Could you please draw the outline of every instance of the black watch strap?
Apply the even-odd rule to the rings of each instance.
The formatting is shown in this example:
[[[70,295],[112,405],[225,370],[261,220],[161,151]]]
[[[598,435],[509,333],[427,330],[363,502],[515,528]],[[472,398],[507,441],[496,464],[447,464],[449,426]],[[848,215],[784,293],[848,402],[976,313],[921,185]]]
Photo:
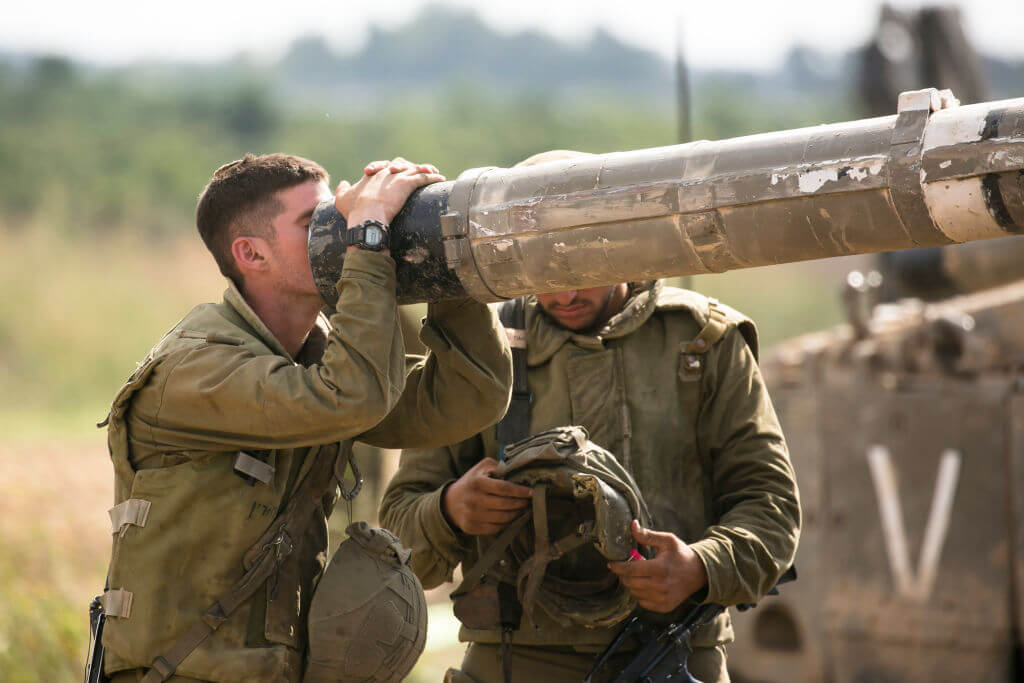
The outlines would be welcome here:
[[[380,221],[370,219],[348,228],[346,238],[346,246],[354,246],[361,249],[372,251],[382,251],[390,247],[390,232],[388,226]]]

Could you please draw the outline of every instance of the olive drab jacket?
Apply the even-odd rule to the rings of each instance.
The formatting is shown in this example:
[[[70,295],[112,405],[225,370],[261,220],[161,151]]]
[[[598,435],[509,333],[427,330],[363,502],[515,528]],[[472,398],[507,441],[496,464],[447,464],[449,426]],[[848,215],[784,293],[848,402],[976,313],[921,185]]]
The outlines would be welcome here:
[[[298,681],[302,675],[306,644],[306,616],[312,592],[327,560],[327,518],[339,494],[334,473],[353,438],[386,448],[456,442],[500,419],[507,403],[511,379],[510,350],[496,317],[487,306],[464,299],[430,306],[420,337],[429,349],[426,357],[406,357],[395,297],[395,265],[389,256],[357,251],[345,256],[336,314],[320,319],[297,358],[293,360],[232,285],[221,303],[198,305],[156,345],[115,397],[109,416],[108,440],[115,471],[115,506],[112,510],[113,549],[104,604],[108,617],[103,635],[107,673],[150,666],[238,582],[261,549],[252,546],[271,530],[302,482],[311,482],[312,519],[274,548],[276,566],[269,579],[177,667],[177,675],[209,681]]]
[[[577,334],[552,322],[531,298],[526,305],[528,383],[532,396],[530,434],[563,425],[583,425],[593,441],[616,454],[639,486],[653,518],[653,529],[673,532],[692,547],[704,562],[709,580],[706,600],[727,605],[758,601],[793,561],[799,533],[800,511],[796,481],[782,433],[756,363],[756,330],[747,318],[696,293],[649,282],[633,285],[626,306],[595,336]],[[453,528],[441,511],[442,490],[483,457],[498,457],[494,428],[448,448],[404,450],[399,469],[384,495],[380,519],[413,550],[412,566],[426,588],[451,579],[455,566],[472,567],[478,557],[476,540]],[[565,627],[539,614],[537,630],[526,627],[513,632],[512,643],[532,645],[569,645],[584,649],[604,647],[615,632],[614,628]],[[727,613],[694,635],[694,646],[709,646],[731,641],[732,632]],[[500,643],[501,632],[462,628],[461,640]]]

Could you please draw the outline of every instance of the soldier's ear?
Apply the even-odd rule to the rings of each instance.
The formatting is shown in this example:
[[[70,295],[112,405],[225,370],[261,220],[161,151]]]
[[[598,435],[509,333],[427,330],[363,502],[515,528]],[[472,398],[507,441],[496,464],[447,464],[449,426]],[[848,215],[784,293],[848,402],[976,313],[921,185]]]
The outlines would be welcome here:
[[[232,242],[231,251],[238,268],[243,275],[252,272],[261,272],[266,270],[268,266],[267,258],[269,251],[267,242],[263,238],[252,236],[239,236]]]

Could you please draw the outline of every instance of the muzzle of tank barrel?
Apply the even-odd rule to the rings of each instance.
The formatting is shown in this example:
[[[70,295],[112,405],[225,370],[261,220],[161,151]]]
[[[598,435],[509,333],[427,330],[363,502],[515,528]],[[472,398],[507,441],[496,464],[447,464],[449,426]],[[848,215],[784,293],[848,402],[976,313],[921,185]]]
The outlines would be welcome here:
[[[456,181],[431,185],[414,194],[392,224],[392,253],[397,262],[400,303],[431,301],[468,295],[482,301],[629,281],[704,273],[846,255],[945,245],[1024,233],[1024,98],[959,107],[950,93],[931,89],[901,94],[898,115],[725,140],[589,156],[512,169],[488,168],[466,170]],[[333,304],[343,262],[344,221],[328,202],[315,212],[310,232],[310,260],[321,294]]]

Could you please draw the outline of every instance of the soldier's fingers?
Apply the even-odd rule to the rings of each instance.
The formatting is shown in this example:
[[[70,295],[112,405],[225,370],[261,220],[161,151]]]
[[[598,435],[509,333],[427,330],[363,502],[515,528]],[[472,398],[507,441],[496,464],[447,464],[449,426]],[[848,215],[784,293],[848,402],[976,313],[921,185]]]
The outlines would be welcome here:
[[[482,494],[476,501],[479,507],[494,510],[514,510],[518,511],[526,508],[529,504],[528,499],[486,494]]]
[[[507,525],[516,519],[521,516],[522,512],[517,510],[510,511],[506,510],[481,509],[473,511],[472,518],[476,523],[479,523]]]
[[[411,162],[401,157],[397,157],[390,161],[389,168],[392,173],[399,173],[415,167]]]
[[[364,167],[364,175],[373,175],[385,168],[389,165],[389,162],[385,160],[380,160],[371,162]]]
[[[533,493],[533,489],[528,487],[519,485],[514,483],[491,477],[483,477],[478,480],[479,489],[487,494],[515,498],[522,498],[527,499],[532,497]]]
[[[444,175],[438,174],[420,172],[414,169],[410,170],[397,177],[403,178],[403,180],[414,188],[438,182],[442,182],[446,179]]]
[[[475,464],[471,469],[471,471],[479,473],[481,472],[489,474],[491,472],[498,466],[497,460],[490,458],[483,458]]]
[[[438,174],[440,173],[437,167],[431,164],[417,164],[416,167],[419,171],[426,173],[433,174]]]
[[[642,577],[651,577],[657,575],[657,568],[652,563],[652,561],[634,561],[632,562],[614,562],[608,563],[608,568],[614,573],[622,579],[630,579]]]
[[[609,562],[607,565],[608,569],[621,578],[628,576],[632,576],[632,573],[630,565],[632,563],[624,562]]]
[[[670,533],[654,531],[649,529],[643,528],[635,518],[631,524],[631,531],[634,538],[638,543],[656,548],[668,548],[675,544],[675,536]]]
[[[620,577],[620,582],[629,589],[632,594],[637,595],[641,594],[646,595],[655,595],[662,591],[662,583],[654,580],[648,577]]]

